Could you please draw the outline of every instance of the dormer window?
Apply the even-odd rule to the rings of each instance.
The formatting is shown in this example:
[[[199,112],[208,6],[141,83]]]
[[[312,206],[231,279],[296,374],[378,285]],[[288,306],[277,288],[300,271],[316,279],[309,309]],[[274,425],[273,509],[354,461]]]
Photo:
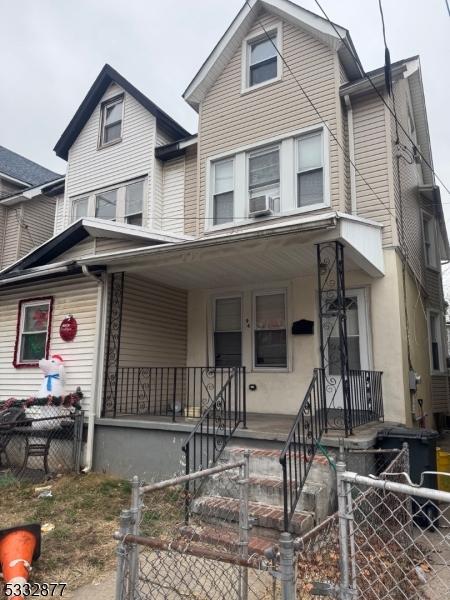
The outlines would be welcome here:
[[[280,45],[281,26],[276,26],[275,28],[244,40],[243,55],[243,91],[247,91],[277,80],[281,78],[281,62],[279,52]]]
[[[109,100],[102,104],[101,111],[101,124],[100,147],[119,142],[122,138],[123,105],[123,95]]]

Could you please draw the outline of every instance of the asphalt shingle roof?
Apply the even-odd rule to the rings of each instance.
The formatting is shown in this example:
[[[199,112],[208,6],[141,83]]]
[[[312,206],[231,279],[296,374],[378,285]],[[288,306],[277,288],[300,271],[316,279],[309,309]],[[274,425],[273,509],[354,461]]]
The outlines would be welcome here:
[[[30,186],[37,186],[54,180],[62,176],[0,145],[0,172],[13,178],[28,184]]]

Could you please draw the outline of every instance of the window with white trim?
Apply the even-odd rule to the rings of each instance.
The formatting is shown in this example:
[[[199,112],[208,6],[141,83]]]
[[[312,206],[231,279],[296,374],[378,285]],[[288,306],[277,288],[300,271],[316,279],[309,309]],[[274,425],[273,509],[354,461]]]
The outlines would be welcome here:
[[[248,153],[249,214],[266,210],[276,214],[280,212],[280,156],[279,146],[277,145]]]
[[[133,225],[142,226],[143,220],[143,181],[139,181],[134,183],[133,183],[126,186],[125,197],[125,211],[124,218],[126,223]]]
[[[296,141],[297,149],[297,173],[296,177],[297,185],[297,205],[299,208],[324,203],[324,172],[323,131],[318,131],[313,133],[299,137]]]
[[[278,29],[275,29],[250,40],[247,43],[247,86],[249,88],[277,79],[279,75],[277,44]]]
[[[227,158],[229,159],[213,162],[213,225],[220,225],[233,222],[234,216],[234,158]]]
[[[14,362],[14,366],[35,366],[41,358],[47,358],[48,350],[48,342],[50,331],[52,298],[41,298],[34,300],[21,301],[19,304],[18,325]]]
[[[100,147],[120,141],[122,137],[123,104],[124,99],[123,94],[121,96],[114,98],[103,103],[101,107],[101,122]]]
[[[242,307],[241,296],[233,297],[216,298],[214,304],[214,345],[215,367],[237,367],[242,366]]]
[[[442,372],[444,368],[443,358],[442,335],[442,318],[438,311],[429,311],[429,340],[430,350],[431,368],[433,372]]]
[[[117,201],[117,189],[115,189],[100,193],[96,195],[96,203],[95,216],[102,219],[116,221]]]
[[[425,263],[427,267],[438,268],[439,264],[437,246],[436,238],[435,221],[433,217],[426,213],[422,213],[423,230]]]
[[[79,198],[72,201],[72,217],[71,221],[74,222],[81,218],[88,216],[88,210],[89,200],[89,197]]]
[[[285,291],[263,291],[265,292],[254,292],[254,368],[287,368],[287,338],[286,295]]]

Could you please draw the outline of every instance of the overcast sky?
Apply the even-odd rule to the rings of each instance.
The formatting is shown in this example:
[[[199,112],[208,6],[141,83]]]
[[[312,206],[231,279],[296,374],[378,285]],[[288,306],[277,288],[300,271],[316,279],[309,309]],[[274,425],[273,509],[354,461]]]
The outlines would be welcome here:
[[[1,89],[0,98],[0,144],[61,173],[65,172],[65,163],[54,155],[53,147],[103,65],[107,62],[191,132],[196,132],[197,116],[180,96],[242,5],[242,0],[0,0],[0,21],[3,25],[0,40]],[[450,87],[449,83],[450,21],[444,0],[383,0],[387,34],[392,61],[418,54],[421,58],[435,169],[450,188]],[[355,46],[366,70],[382,66],[384,57],[378,0],[321,0],[322,5],[334,21],[350,30]],[[447,221],[450,226],[450,196],[441,187]],[[297,0],[305,8],[319,12],[314,0]]]

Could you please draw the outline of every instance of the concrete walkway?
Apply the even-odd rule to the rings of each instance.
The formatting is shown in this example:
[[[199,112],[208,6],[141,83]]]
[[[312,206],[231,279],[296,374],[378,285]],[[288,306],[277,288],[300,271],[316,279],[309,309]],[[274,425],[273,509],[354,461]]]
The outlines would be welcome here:
[[[65,598],[68,600],[114,600],[115,596],[115,572],[113,571],[104,576],[97,582],[83,586],[76,590],[70,592]]]

